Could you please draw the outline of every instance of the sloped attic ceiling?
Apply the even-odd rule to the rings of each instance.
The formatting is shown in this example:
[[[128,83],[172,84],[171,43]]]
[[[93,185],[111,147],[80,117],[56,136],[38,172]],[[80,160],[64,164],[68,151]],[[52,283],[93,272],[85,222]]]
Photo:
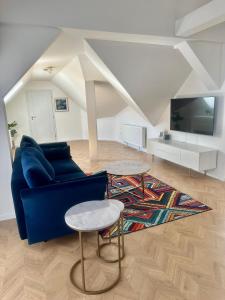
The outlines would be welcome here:
[[[169,36],[174,36],[174,25],[176,19],[188,13],[202,5],[209,2],[211,0],[122,0],[107,1],[105,0],[47,0],[43,1],[11,0],[1,0],[0,18],[1,22],[9,23],[12,22],[16,24],[29,24],[58,27],[62,27],[113,32],[117,32]]]
[[[6,24],[0,24],[0,43],[1,47],[0,62],[1,67],[0,94],[5,96],[16,83],[26,72],[33,64],[38,58],[54,40],[59,34],[59,30],[54,28],[33,27],[29,27],[21,25],[14,26]]]
[[[191,68],[179,52],[171,47],[164,46],[146,45],[137,44],[106,41],[89,40],[87,41],[128,92],[153,125],[157,124],[157,123],[166,107],[170,98],[172,98],[191,72]]]

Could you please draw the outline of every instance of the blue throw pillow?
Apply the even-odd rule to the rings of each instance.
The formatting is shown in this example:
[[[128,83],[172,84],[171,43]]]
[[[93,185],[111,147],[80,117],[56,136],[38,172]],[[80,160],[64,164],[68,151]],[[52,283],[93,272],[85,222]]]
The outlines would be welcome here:
[[[33,155],[30,151],[24,150],[21,155],[21,160],[23,172],[24,177],[29,187],[32,188],[50,184],[50,183],[54,182],[53,178],[52,178],[41,163],[39,159]]]
[[[55,171],[53,167],[50,163],[46,158],[43,153],[42,153],[38,150],[35,148],[31,147],[27,147],[23,149],[22,148],[22,153],[24,152],[29,154],[29,155],[34,157],[39,160],[42,165],[47,172],[50,176],[50,177],[54,179],[55,177]]]
[[[38,150],[43,153],[43,151],[39,144],[31,137],[24,135],[23,134],[20,145],[21,148],[32,147],[36,148]]]

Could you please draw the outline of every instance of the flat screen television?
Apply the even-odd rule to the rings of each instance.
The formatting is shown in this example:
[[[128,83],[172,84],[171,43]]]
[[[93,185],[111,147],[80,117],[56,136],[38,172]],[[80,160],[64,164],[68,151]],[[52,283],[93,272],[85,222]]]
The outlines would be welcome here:
[[[198,134],[209,135],[213,135],[214,131],[215,108],[216,98],[213,96],[206,96],[208,97],[182,98],[171,99],[170,129],[172,130],[193,133]]]

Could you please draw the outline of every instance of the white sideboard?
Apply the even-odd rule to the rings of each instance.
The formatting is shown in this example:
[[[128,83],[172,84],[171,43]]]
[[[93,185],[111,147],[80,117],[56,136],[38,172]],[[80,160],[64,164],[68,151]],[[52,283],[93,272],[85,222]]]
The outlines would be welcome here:
[[[170,140],[168,141],[157,139],[148,139],[147,144],[147,152],[153,155],[180,165],[196,171],[202,172],[206,172],[207,170],[211,170],[216,168],[217,164],[217,150],[213,149],[207,147],[189,143]]]

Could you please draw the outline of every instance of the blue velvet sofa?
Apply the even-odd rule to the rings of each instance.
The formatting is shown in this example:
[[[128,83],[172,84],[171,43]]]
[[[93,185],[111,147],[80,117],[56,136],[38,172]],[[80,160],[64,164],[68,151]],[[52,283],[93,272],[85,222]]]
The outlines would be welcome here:
[[[71,158],[70,151],[70,147],[65,143],[37,144],[31,137],[23,136],[20,147],[16,149],[12,175],[11,186],[18,228],[21,239],[28,239],[29,244],[45,241],[74,232],[65,224],[64,217],[67,210],[74,205],[81,202],[100,199],[98,200],[104,200],[107,182],[107,174],[103,171],[90,176],[87,176]]]

